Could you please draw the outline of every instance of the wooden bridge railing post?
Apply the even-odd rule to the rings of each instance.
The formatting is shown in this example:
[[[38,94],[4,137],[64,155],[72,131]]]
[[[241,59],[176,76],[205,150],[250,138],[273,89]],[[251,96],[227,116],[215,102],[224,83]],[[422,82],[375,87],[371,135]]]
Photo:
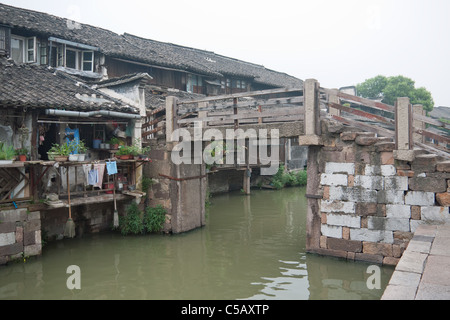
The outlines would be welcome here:
[[[338,96],[339,89],[332,89],[332,93],[329,94],[328,98],[328,102],[331,103],[340,104],[340,100]],[[330,116],[336,115],[337,116],[341,116],[341,110],[334,108],[330,106],[328,112]]]
[[[414,161],[413,138],[413,117],[412,106],[409,98],[398,98],[395,105],[395,123],[396,127],[395,134],[395,141],[396,147],[394,151],[394,158],[398,160],[407,161]]]
[[[426,112],[424,110],[423,105],[417,104],[418,105],[413,105],[413,114],[422,116],[426,116]],[[419,120],[415,120],[414,119],[413,124],[414,129],[417,129],[422,130],[426,129],[426,124],[423,122]],[[413,142],[423,143],[425,142],[425,138],[422,134],[413,132]]]
[[[303,91],[304,97],[304,104],[305,112],[304,129],[305,135],[299,137],[299,143],[304,146],[311,145],[322,145],[321,133],[320,118],[320,101],[319,90],[320,86],[318,81],[314,79],[309,79],[304,82],[304,87]]]
[[[178,108],[177,104],[178,100],[177,98],[172,96],[168,96],[167,98],[166,96],[166,142],[168,143],[172,142],[172,141],[171,137],[173,132],[178,128],[178,126],[177,119],[178,121],[177,112],[177,108]]]

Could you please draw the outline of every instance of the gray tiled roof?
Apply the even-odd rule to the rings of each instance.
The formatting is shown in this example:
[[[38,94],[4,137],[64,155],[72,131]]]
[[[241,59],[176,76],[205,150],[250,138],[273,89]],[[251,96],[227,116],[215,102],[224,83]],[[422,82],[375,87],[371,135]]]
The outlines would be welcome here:
[[[267,69],[263,66],[227,57],[207,51],[142,38],[128,34],[120,35],[104,29],[84,24],[75,24],[69,20],[43,13],[0,4],[0,23],[43,36],[52,36],[97,47],[103,53],[111,57],[128,59],[153,65],[172,68],[189,72],[197,73],[214,77],[239,77],[252,79],[257,83],[277,87],[293,87],[302,85],[302,81],[287,74]]]
[[[19,65],[10,60],[1,57],[0,62],[0,107],[25,107],[48,108],[70,110],[83,111],[106,110],[130,113],[139,113],[136,109],[122,104],[122,103],[86,86],[63,73],[47,67],[41,66],[23,64]]]

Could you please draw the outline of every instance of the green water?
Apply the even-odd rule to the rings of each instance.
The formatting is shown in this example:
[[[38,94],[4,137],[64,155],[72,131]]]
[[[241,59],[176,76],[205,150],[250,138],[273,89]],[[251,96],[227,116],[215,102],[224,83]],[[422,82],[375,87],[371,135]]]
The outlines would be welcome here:
[[[212,197],[207,213],[207,225],[203,228],[179,235],[153,235],[124,237],[116,233],[106,233],[54,242],[44,246],[42,257],[29,259],[24,263],[15,263],[0,267],[0,299],[171,299],[175,300],[256,299],[287,299],[291,300],[324,299],[379,299],[393,272],[393,268],[381,266],[381,289],[368,290],[366,282],[370,274],[366,272],[369,264],[313,255],[305,253],[305,240],[306,202],[304,188],[290,188],[279,191],[262,190],[253,191],[251,196],[232,193]],[[80,266],[80,290],[69,290],[65,284],[71,274],[66,273],[67,267],[73,265]]]

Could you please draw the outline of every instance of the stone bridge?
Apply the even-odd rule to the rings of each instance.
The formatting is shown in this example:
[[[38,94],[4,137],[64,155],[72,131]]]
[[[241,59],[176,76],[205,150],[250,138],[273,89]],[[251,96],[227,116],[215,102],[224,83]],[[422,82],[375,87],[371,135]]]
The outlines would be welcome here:
[[[307,251],[354,260],[361,260],[396,265],[417,227],[422,224],[443,223],[450,220],[449,210],[450,200],[450,157],[447,147],[450,140],[446,134],[438,135],[425,128],[427,124],[446,129],[449,125],[425,116],[420,106],[411,106],[408,98],[399,98],[395,107],[328,89],[321,88],[316,80],[306,80],[303,88],[280,89],[206,98],[194,101],[181,101],[169,96],[166,101],[166,140],[155,144],[152,152],[153,164],[147,170],[147,174],[156,180],[153,197],[156,202],[164,204],[169,210],[167,229],[175,233],[187,231],[204,225],[204,206],[207,183],[207,175],[204,163],[194,156],[191,164],[174,165],[171,161],[171,153],[182,141],[172,135],[179,129],[184,129],[193,139],[189,141],[193,151],[195,143],[200,143],[202,150],[213,139],[206,131],[215,128],[216,136],[227,137],[227,130],[240,130],[244,132],[266,130],[269,137],[295,137],[299,139],[299,144],[308,147],[308,180]],[[244,169],[249,168],[249,155],[247,151],[244,162],[231,168],[243,170],[243,185],[249,188],[250,178]],[[425,139],[430,139],[442,145],[427,144]],[[374,112],[362,111],[361,106],[375,110]],[[246,135],[246,150],[250,148]]]

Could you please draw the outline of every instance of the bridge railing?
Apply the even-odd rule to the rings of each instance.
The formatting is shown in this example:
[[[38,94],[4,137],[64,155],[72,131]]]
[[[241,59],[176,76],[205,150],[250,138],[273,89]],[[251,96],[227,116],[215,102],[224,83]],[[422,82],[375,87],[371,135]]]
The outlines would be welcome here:
[[[398,98],[395,106],[351,95],[334,89],[320,88],[320,92],[327,96],[325,103],[328,107],[328,113],[331,118],[346,124],[358,127],[366,131],[374,132],[382,136],[393,138],[396,144],[398,159],[402,160],[411,160],[414,154],[413,150],[415,146],[437,154],[446,158],[450,158],[449,150],[450,142],[450,125],[442,121],[426,116],[422,105],[411,105],[409,98]],[[343,116],[344,113],[353,115],[352,119]]]
[[[450,159],[449,149],[450,141],[450,125],[441,121],[426,116],[421,105],[412,106],[408,98],[399,98],[394,106],[345,93],[335,89],[321,88],[317,80],[307,79],[301,88],[284,88],[240,93],[228,95],[207,97],[196,100],[181,101],[174,97],[166,97],[165,118],[159,117],[155,121],[166,121],[166,139],[169,143],[171,134],[176,129],[182,127],[191,127],[196,122],[202,122],[204,127],[223,126],[234,125],[235,129],[241,124],[258,124],[297,121],[304,121],[304,136],[300,136],[300,144],[307,145],[318,145],[322,144],[320,137],[321,133],[320,118],[327,117],[351,126],[357,127],[364,131],[373,132],[380,136],[392,138],[396,145],[397,156],[399,160],[411,160],[414,154],[414,145]],[[155,132],[148,131],[147,136]],[[150,121],[150,125],[156,124]]]
[[[270,123],[303,120],[304,116],[302,88],[283,88],[277,89],[260,91],[246,92],[221,96],[206,97],[198,100],[182,101],[176,101],[176,110],[172,113],[176,118],[176,125],[179,127],[189,126],[196,122],[202,122],[204,126],[210,127],[214,126],[233,125],[238,128],[239,124],[261,123]]]

